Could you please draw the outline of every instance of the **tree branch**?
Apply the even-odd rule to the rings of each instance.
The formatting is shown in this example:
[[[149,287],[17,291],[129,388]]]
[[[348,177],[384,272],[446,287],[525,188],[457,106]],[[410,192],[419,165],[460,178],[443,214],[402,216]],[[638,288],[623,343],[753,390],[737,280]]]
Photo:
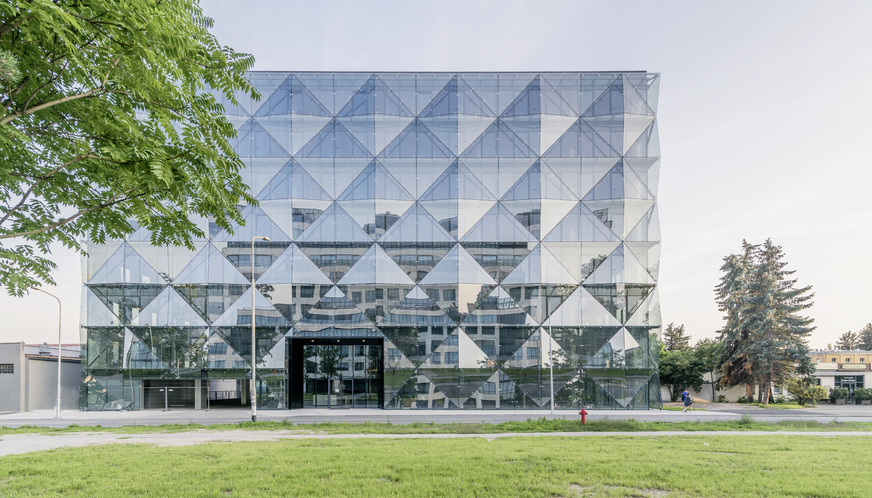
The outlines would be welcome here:
[[[59,171],[75,163],[90,157],[91,149],[88,152],[76,157],[65,163],[53,169],[46,174],[39,177],[39,179],[32,185],[29,188],[22,196],[19,202],[6,213],[0,220],[0,225],[5,222],[8,218],[22,206],[36,187]]]
[[[58,221],[48,226],[26,232],[7,234],[0,235],[0,240],[18,237],[26,237],[38,234],[61,227],[70,223],[80,217],[95,211],[109,207],[116,204],[130,200],[135,198],[149,195],[166,190],[152,191],[148,191],[133,195],[128,195],[136,189],[129,189],[114,196],[105,202],[80,211],[69,217]],[[127,195],[124,197],[119,197],[123,195]]]

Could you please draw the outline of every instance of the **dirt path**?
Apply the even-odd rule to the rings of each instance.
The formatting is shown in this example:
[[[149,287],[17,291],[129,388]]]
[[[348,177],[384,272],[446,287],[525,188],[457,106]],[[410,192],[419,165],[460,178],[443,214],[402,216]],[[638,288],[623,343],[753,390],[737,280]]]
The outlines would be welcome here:
[[[49,435],[39,434],[17,434],[0,436],[0,457],[12,455],[70,447],[77,447],[107,444],[150,444],[163,447],[223,442],[266,441],[276,441],[290,439],[405,439],[428,438],[448,439],[461,438],[482,438],[488,440],[510,437],[664,437],[677,436],[694,437],[717,436],[758,436],[762,435],[793,436],[799,435],[825,437],[845,436],[856,437],[872,437],[872,432],[809,432],[787,431],[770,432],[758,431],[702,431],[698,432],[676,431],[644,432],[569,432],[534,433],[469,434],[322,434],[298,431],[237,431],[204,431],[173,433],[128,434],[120,433],[74,433]]]

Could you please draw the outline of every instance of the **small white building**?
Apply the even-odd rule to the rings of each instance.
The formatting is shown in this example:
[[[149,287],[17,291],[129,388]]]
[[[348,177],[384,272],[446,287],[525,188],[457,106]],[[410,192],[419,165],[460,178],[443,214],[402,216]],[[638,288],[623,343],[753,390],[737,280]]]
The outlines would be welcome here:
[[[57,396],[58,345],[27,345],[22,342],[16,343],[0,343],[0,412],[19,412],[55,408]],[[79,389],[81,382],[81,346],[77,344],[63,344],[60,349],[61,353],[61,399],[62,409],[79,409]]]

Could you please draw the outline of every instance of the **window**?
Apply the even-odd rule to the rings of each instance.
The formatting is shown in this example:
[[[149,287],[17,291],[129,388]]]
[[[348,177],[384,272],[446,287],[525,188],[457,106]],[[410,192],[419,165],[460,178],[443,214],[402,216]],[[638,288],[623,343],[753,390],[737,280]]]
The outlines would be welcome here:
[[[851,363],[851,359],[850,358],[846,358],[845,363]]]
[[[398,288],[391,288],[387,290],[388,299],[391,300],[398,300],[400,299],[399,290]]]
[[[0,374],[14,374],[14,364],[0,364]]]
[[[480,389],[483,394],[495,394],[496,390],[496,386],[494,382],[489,382],[489,381],[483,383]]]
[[[527,350],[527,359],[539,359],[540,355],[540,348],[536,347],[528,347]]]
[[[401,354],[399,349],[395,348],[389,348],[388,351],[388,358],[397,359],[401,357]]]
[[[860,358],[860,360],[859,360],[861,364],[864,363],[865,363],[865,358]]]
[[[246,368],[246,362],[243,360],[236,361],[236,359],[233,363],[233,368],[237,369]]]
[[[836,358],[832,358],[831,361],[833,363],[837,363],[837,359]]]
[[[452,352],[450,351],[445,353],[445,360],[446,364],[455,364],[459,363],[459,361],[458,352]]]
[[[817,358],[816,361],[817,364],[821,363],[821,362],[820,358]]]
[[[303,298],[310,298],[314,297],[315,286],[311,285],[303,285],[305,286],[300,286],[300,297]]]
[[[354,362],[354,370],[357,371],[363,371],[364,369],[364,362]]]
[[[227,343],[212,343],[209,347],[209,355],[223,355],[227,353]],[[217,368],[224,368],[223,367],[214,367]]]
[[[441,364],[441,353],[439,352],[435,352],[431,354],[430,359],[431,363],[434,364]]]
[[[457,346],[458,344],[458,337],[455,333],[451,335],[447,336],[443,343],[444,344],[448,346]]]

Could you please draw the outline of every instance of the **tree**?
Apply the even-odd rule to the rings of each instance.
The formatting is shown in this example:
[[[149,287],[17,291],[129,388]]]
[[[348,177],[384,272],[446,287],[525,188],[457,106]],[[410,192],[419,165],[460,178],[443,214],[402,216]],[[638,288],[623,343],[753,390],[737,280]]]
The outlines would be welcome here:
[[[844,350],[853,350],[858,348],[860,343],[860,332],[853,332],[849,330],[840,336],[836,343],[836,348]]]
[[[814,330],[813,319],[799,314],[812,305],[811,286],[796,287],[797,279],[790,278],[795,271],[786,269],[782,248],[768,239],[761,245],[751,245],[743,240],[743,254],[727,256],[721,270],[725,273],[716,289],[719,308],[726,313],[726,323],[721,332],[721,338],[725,344],[721,358],[721,384],[731,386],[740,383],[760,385],[759,400],[768,405],[772,383],[781,384],[795,374],[810,376],[814,369],[808,356],[807,336]]]
[[[690,349],[689,343],[690,337],[685,334],[685,327],[683,324],[675,327],[673,323],[669,323],[663,333],[663,344],[666,350],[671,352]]]
[[[704,383],[711,385],[712,397],[712,401],[716,401],[717,370],[719,365],[722,343],[716,339],[711,338],[707,338],[698,341],[693,349],[695,353],[705,369],[709,376],[709,380]]]
[[[33,286],[53,282],[49,247],[54,241],[81,252],[83,237],[97,243],[131,234],[140,226],[147,230],[153,243],[192,246],[191,240],[204,232],[190,217],[208,217],[222,229],[244,221],[236,205],[254,202],[238,172],[243,165],[229,143],[236,134],[219,101],[238,103],[233,95],[260,98],[244,73],[253,65],[253,57],[220,45],[208,31],[213,21],[204,15],[196,0],[94,0],[86,3],[70,0],[13,0],[0,4],[0,195],[0,281],[10,294],[20,295]]]
[[[701,388],[706,368],[693,350],[680,350],[671,352],[661,348],[659,360],[659,373],[661,385],[667,387],[670,393],[670,399],[674,401],[676,394],[687,388],[692,388],[699,392]]]
[[[795,377],[787,380],[785,386],[788,391],[798,403],[803,406],[810,403],[813,407],[820,401],[828,398],[829,394],[826,388],[818,385],[810,379],[806,378]]]
[[[868,351],[872,349],[872,323],[867,323],[858,333],[859,337],[858,344],[859,349]]]

